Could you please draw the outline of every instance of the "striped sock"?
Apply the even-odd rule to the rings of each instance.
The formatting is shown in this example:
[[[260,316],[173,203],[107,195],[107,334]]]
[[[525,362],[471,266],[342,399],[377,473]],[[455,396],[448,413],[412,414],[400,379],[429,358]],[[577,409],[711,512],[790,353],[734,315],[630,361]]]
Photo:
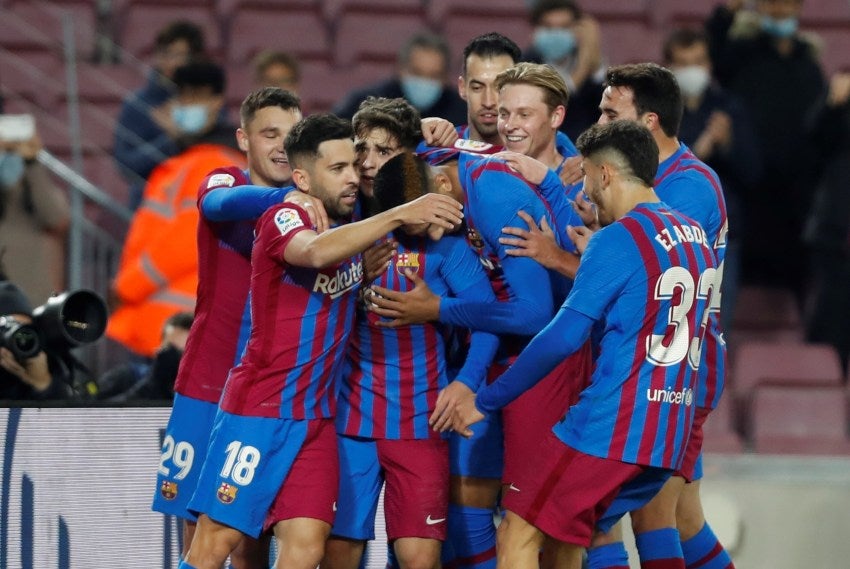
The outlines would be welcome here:
[[[634,535],[640,559],[640,565],[642,569],[685,569],[685,565],[680,544],[678,531],[674,528],[663,528]]]
[[[705,523],[701,530],[693,537],[681,543],[687,569],[735,569],[734,565],[729,554],[720,543],[709,525]]]
[[[622,541],[591,548],[588,550],[587,555],[588,569],[629,569],[629,565],[628,554]]]

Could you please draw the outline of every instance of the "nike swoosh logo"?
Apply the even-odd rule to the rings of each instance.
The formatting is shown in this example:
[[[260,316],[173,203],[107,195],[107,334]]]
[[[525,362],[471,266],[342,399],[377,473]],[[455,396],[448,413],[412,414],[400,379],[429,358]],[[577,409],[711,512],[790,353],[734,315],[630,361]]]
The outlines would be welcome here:
[[[509,490],[515,491],[518,492],[522,491],[511,483],[509,486]]]
[[[430,514],[429,514],[426,519],[426,524],[429,525],[434,525],[445,521],[446,519],[447,518],[443,518],[435,519],[431,518]]]
[[[335,512],[337,511],[337,502],[335,501],[332,506],[332,511]]]

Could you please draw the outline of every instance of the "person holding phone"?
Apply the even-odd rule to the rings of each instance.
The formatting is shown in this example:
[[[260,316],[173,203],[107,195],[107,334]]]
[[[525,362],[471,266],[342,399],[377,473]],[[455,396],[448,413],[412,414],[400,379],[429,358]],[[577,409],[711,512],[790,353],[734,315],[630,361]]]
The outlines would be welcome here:
[[[64,241],[70,218],[69,202],[65,193],[55,185],[45,169],[36,159],[43,145],[30,115],[0,115],[0,261],[9,279],[18,284],[33,305],[41,304],[54,292],[62,291],[65,287],[65,264]]]

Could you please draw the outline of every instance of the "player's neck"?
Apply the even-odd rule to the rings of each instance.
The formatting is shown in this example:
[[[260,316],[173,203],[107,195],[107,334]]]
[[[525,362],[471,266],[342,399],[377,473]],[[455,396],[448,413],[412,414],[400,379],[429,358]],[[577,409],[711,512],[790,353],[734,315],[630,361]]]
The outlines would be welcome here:
[[[621,200],[615,204],[613,210],[617,220],[634,209],[640,204],[645,203],[655,203],[660,201],[657,195],[652,188],[636,183],[627,183],[628,189],[621,193]]]
[[[654,137],[659,150],[659,163],[662,163],[679,150],[680,146],[679,140],[675,137],[669,137],[663,134],[660,130]]]
[[[545,164],[549,168],[556,171],[561,165],[564,159],[564,157],[558,152],[553,139],[551,144],[548,146],[541,152],[537,155],[532,157]]]
[[[476,130],[471,121],[470,120],[468,128],[468,138],[475,141],[484,142],[496,146],[504,146],[504,142],[501,137],[501,135],[497,132],[490,136],[484,136]]]

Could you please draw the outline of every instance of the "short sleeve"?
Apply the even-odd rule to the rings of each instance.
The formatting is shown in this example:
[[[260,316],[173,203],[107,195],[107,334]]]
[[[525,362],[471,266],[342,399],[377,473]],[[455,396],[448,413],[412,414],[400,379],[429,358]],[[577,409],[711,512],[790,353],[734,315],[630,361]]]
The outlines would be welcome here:
[[[291,239],[298,233],[306,229],[312,230],[311,223],[307,214],[304,210],[291,204],[281,204],[281,206],[267,210],[259,220],[257,226],[257,238],[254,246],[260,248],[266,255],[279,262],[284,258],[284,252]]]

